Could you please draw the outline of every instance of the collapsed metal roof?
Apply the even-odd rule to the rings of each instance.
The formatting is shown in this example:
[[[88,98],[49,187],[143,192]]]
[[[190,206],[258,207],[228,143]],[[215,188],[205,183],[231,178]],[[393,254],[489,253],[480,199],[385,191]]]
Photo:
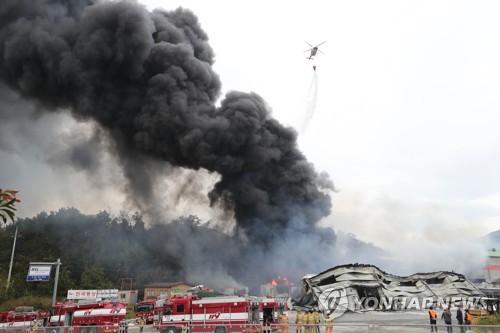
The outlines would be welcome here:
[[[373,265],[355,264],[348,264],[334,267],[316,275],[307,275],[302,278],[303,286],[301,294],[298,298],[290,300],[292,307],[297,310],[308,310],[314,308],[327,312],[331,312],[339,307],[344,307],[344,310],[396,310],[406,308],[410,302],[419,307],[423,304],[428,306],[446,302],[485,297],[483,293],[463,275],[453,272],[442,271],[427,273],[419,273],[404,277],[393,275],[385,272]]]

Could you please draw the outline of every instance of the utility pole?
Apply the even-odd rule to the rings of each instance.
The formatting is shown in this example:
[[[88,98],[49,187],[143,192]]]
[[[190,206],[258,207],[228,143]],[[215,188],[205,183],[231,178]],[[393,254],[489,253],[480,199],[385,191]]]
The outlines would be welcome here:
[[[14,238],[13,246],[12,251],[10,265],[7,281],[6,286],[6,290],[8,290],[10,282],[12,269],[13,264],[13,260],[15,251],[16,241],[17,237],[18,227],[16,227]]]
[[[59,275],[59,271],[61,263],[60,259],[57,259],[57,261],[55,264],[57,265],[56,268],[55,278],[53,294],[52,301],[52,306],[53,308],[56,303],[56,298],[58,285]]]

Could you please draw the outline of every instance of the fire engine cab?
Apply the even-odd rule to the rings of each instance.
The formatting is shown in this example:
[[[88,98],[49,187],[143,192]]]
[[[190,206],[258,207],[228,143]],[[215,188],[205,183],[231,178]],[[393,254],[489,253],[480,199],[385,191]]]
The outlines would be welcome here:
[[[118,332],[120,323],[125,318],[126,312],[126,304],[118,302],[105,301],[101,302],[89,302],[77,303],[72,302],[62,303],[57,303],[52,309],[48,322],[48,326],[73,326],[76,333],[105,333]],[[47,332],[51,333],[57,333],[57,329],[53,328]]]
[[[145,319],[146,324],[152,324],[154,320],[154,316],[155,312],[154,310],[157,300],[155,299],[148,299],[138,302],[135,306],[136,318],[140,317]]]
[[[196,295],[187,295],[165,299],[162,305],[155,309],[159,319],[158,326],[160,333],[238,333],[255,332],[259,330],[261,325],[271,326],[276,320],[286,309],[284,302],[278,302],[273,299],[252,299],[236,296],[210,297],[201,299]]]

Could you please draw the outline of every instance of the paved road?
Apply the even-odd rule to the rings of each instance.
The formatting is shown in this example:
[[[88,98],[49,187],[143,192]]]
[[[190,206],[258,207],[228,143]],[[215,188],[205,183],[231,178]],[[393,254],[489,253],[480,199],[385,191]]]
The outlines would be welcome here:
[[[341,332],[346,333],[371,332],[383,332],[421,333],[430,331],[427,311],[389,312],[377,312],[373,311],[364,313],[346,313],[334,320],[334,324],[333,333]],[[290,324],[287,333],[296,333],[295,320],[295,312],[289,311],[289,320]],[[444,333],[447,331],[443,321],[438,321],[439,332]],[[129,333],[139,333],[139,327],[132,324],[129,328]],[[500,327],[492,328],[487,330],[483,328],[483,332],[500,333]],[[144,333],[155,333],[153,327],[150,325],[144,328]],[[460,327],[456,326],[452,328],[454,333],[460,333]],[[320,324],[320,333],[324,333],[324,326]],[[479,330],[472,329],[476,332]],[[279,331],[275,333],[283,333]]]
[[[373,311],[362,313],[358,313],[348,312],[339,317],[334,319],[334,333],[341,332],[406,332],[410,333],[429,332],[430,330],[427,309],[420,311],[388,311],[384,312],[378,311]],[[438,320],[438,326],[439,332],[446,332],[447,330],[442,320]],[[295,323],[295,312],[289,312],[290,323]],[[485,332],[500,333],[500,327],[482,331]],[[461,331],[459,326],[454,326],[452,332],[460,333]],[[291,326],[288,333],[295,333],[295,327]],[[321,333],[324,333],[324,327],[321,326]]]

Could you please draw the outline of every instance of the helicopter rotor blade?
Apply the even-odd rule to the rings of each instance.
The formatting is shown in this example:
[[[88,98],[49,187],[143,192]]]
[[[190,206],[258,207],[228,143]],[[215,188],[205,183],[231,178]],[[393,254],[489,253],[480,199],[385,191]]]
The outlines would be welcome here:
[[[311,48],[315,47],[309,43],[306,41],[305,40],[306,44],[308,44]]]
[[[316,46],[317,47],[318,47],[323,44],[327,42],[325,41],[321,43]]]

